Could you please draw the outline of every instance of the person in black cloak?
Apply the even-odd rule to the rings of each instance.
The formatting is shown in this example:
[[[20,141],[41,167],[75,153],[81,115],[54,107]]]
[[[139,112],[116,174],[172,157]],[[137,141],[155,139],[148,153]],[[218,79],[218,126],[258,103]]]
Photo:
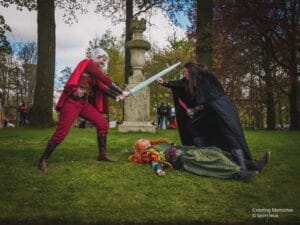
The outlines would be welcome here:
[[[242,170],[254,170],[261,172],[268,162],[270,156],[270,152],[264,154],[262,160],[255,160],[253,159],[242,129],[238,113],[235,106],[229,97],[225,92],[223,87],[215,75],[209,72],[206,66],[193,62],[189,62],[184,65],[183,72],[184,78],[178,80],[165,82],[162,78],[157,81],[162,85],[172,90],[178,127],[182,145],[194,145],[198,147],[211,146],[216,146],[222,149],[230,152],[233,158],[240,166]]]
[[[158,82],[164,86],[171,89],[173,95],[173,99],[174,103],[176,119],[177,119],[179,133],[182,145],[188,146],[193,145],[193,138],[192,131],[189,126],[191,119],[186,112],[180,105],[179,100],[180,99],[188,105],[190,106],[194,106],[195,104],[194,100],[190,94],[186,92],[186,88],[188,84],[188,82],[186,78],[181,78],[183,79],[172,81],[164,82],[162,78],[158,79]]]

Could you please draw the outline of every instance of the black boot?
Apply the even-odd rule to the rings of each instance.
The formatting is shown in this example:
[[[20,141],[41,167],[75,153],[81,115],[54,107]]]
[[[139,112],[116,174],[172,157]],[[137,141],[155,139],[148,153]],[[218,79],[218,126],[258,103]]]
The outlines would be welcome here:
[[[261,160],[258,160],[246,161],[247,165],[249,169],[258,170],[256,171],[262,172],[262,171],[269,161],[270,159],[270,152],[266,152],[268,153],[265,153]]]
[[[49,140],[45,150],[44,151],[39,161],[39,166],[38,164],[39,169],[45,172],[47,172],[48,168],[48,159],[50,156],[52,152],[53,152],[57,145],[58,144],[54,142],[50,140]]]
[[[238,180],[247,181],[245,182],[251,181],[254,177],[258,175],[258,172],[256,171],[243,170],[239,171],[239,172],[235,174],[235,178]]]
[[[235,160],[238,164],[240,166],[241,170],[245,170],[246,172],[247,168],[246,163],[243,151],[240,149],[233,149],[231,150],[232,156],[233,156]]]
[[[98,161],[117,162],[116,161],[118,160],[114,160],[108,157],[107,152],[107,148],[106,143],[107,137],[106,135],[102,135],[97,137],[98,143],[99,152]]]

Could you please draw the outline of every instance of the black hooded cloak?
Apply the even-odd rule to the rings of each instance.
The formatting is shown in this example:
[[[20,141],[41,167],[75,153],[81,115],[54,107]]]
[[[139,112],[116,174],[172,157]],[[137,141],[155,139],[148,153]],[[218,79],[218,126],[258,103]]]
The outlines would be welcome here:
[[[180,134],[181,144],[184,145],[188,146],[190,145],[194,145],[193,140],[193,136],[196,136],[195,135],[191,133],[193,132],[189,124],[193,121],[192,120],[187,114],[185,110],[181,105],[180,105],[178,100],[180,99],[184,102],[190,107],[192,106],[196,106],[196,103],[191,95],[189,94],[188,93],[186,89],[188,81],[184,78],[182,79],[173,81],[169,81],[163,84],[163,86],[164,86],[171,89],[173,96],[173,98],[175,109],[176,118],[178,126],[179,136]]]
[[[205,144],[209,146],[213,145],[225,150],[229,151],[232,149],[242,149],[245,155],[246,159],[252,160],[252,157],[240,123],[239,115],[234,104],[226,94],[219,80],[212,74],[206,73],[208,74],[203,75],[199,84],[195,89],[195,93],[191,94],[187,87],[188,87],[188,82],[185,78],[177,81],[170,81],[164,85],[172,90],[178,126],[181,139],[183,145],[193,145],[193,138],[198,136],[205,139]],[[193,108],[196,106],[203,106],[204,110],[200,113],[192,120],[187,116],[185,111],[179,103],[178,100],[180,98],[187,104],[189,108]]]

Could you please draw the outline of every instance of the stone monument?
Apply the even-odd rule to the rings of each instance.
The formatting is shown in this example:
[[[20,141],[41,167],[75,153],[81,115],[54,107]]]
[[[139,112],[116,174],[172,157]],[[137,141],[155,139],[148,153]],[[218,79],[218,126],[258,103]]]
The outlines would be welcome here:
[[[155,132],[155,126],[151,124],[150,117],[150,90],[148,86],[124,100],[124,120],[122,124],[118,126],[118,131],[121,132],[137,131],[142,132]],[[143,19],[139,20],[134,18],[131,22],[131,27],[133,34],[132,40],[126,43],[126,48],[130,48],[131,58],[131,64],[133,72],[132,76],[129,77],[129,81],[128,86],[129,89],[135,86],[146,79],[143,73],[143,68],[145,64],[145,52],[151,48],[150,43],[143,39],[143,33],[146,29],[146,21]]]

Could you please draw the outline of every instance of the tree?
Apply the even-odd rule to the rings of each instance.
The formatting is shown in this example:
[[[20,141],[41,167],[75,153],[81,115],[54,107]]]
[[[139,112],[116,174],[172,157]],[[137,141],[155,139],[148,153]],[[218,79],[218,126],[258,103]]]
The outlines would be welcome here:
[[[6,69],[6,65],[7,64],[3,63],[6,57],[6,55],[11,54],[11,48],[10,44],[7,40],[6,35],[5,37],[5,32],[10,31],[12,30],[10,28],[5,22],[4,16],[0,15],[0,72],[1,70],[0,77],[0,128],[2,127],[2,123],[4,118],[4,114],[3,109],[5,97],[5,88],[6,84],[5,83],[4,72]]]
[[[6,32],[10,32],[11,30],[9,26],[5,23],[5,20],[3,16],[1,14],[0,16],[0,55],[4,54],[8,54],[11,53],[11,48],[10,44],[7,40],[6,36],[5,35]]]
[[[117,38],[113,36],[111,30],[108,29],[101,37],[97,36],[90,41],[89,41],[87,50],[86,51],[86,56],[89,58],[91,55],[91,50],[96,48],[99,47],[107,51],[109,51],[109,49],[111,49],[115,47],[120,48],[121,43]]]
[[[57,78],[59,79],[56,79],[55,88],[59,92],[63,90],[65,84],[69,78],[72,73],[72,71],[71,67],[67,66],[62,70],[60,71],[61,75],[61,76]]]
[[[292,0],[288,1],[274,1],[263,3],[259,1],[248,2],[245,6],[245,10],[247,10],[253,23],[255,28],[257,31],[265,41],[267,47],[269,48],[273,58],[288,74],[290,82],[289,98],[290,106],[290,129],[300,129],[300,84],[298,81],[300,74],[298,66],[300,59],[299,45],[300,35],[300,3],[296,0]]]
[[[53,98],[54,84],[55,62],[55,11],[54,0],[47,1],[39,0],[37,2],[37,9],[38,13],[37,17],[38,25],[38,58],[37,71],[36,84],[34,94],[34,100],[32,108],[31,125],[36,126],[49,127],[54,125],[53,116]]]
[[[212,50],[213,36],[213,16],[214,18],[213,9],[214,7],[213,0],[204,1],[198,0],[193,0],[192,5],[188,11],[187,14],[191,24],[188,28],[188,32],[187,33],[189,38],[194,42],[196,46],[195,51],[196,59],[201,63],[206,65],[210,68],[212,68],[213,60]]]
[[[54,123],[52,116],[53,102],[54,79],[55,55],[55,5],[65,10],[64,18],[67,23],[72,23],[72,21],[76,20],[76,11],[86,12],[86,6],[89,4],[90,0],[74,1],[51,0],[47,1],[41,0],[0,0],[0,5],[7,7],[13,4],[17,5],[18,10],[22,10],[24,6],[29,10],[38,10],[38,61],[36,83],[34,94],[34,101],[32,111],[32,125],[35,126],[48,127],[53,125]]]
[[[126,19],[125,38],[125,43],[130,42],[128,41],[132,40],[132,36],[133,34],[131,29],[130,26],[131,21],[133,17],[133,0],[126,0]],[[129,81],[129,77],[132,75],[132,71],[130,59],[131,58],[130,54],[130,50],[127,48],[125,48],[125,82],[127,85]]]
[[[169,37],[170,46],[162,50],[158,49],[152,49],[150,53],[150,58],[146,62],[144,69],[144,73],[146,77],[149,77],[171,65],[179,61],[184,62],[189,60],[194,54],[195,49],[194,45],[191,41],[178,39],[175,34],[173,37]],[[167,102],[172,103],[172,97],[171,93],[168,89],[163,87],[156,82],[150,86],[151,97],[150,95],[151,114],[156,113],[156,109],[160,102]],[[181,74],[177,70],[170,72],[170,73],[163,78],[166,80],[175,80],[181,78]]]
[[[240,51],[241,54],[246,54],[257,65],[263,68],[265,76],[263,77],[266,84],[266,92],[267,114],[269,127],[273,129],[274,105],[272,100],[274,93],[272,86],[276,86],[276,89],[289,96],[290,108],[290,129],[298,129],[300,120],[299,111],[296,104],[299,104],[299,85],[297,81],[299,74],[299,70],[297,73],[297,61],[299,61],[299,55],[297,52],[297,40],[299,40],[299,26],[300,4],[298,1],[269,1],[263,2],[254,0],[245,2],[243,1],[215,1],[215,9],[216,15],[215,22],[218,35],[225,39],[234,46],[235,50]],[[280,86],[287,80],[278,79],[277,72],[282,70],[286,72],[286,77],[290,84],[288,90]],[[229,53],[229,59],[232,58]],[[232,61],[233,64],[238,61]]]
[[[105,17],[111,18],[114,23],[125,22],[125,43],[132,39],[132,32],[130,27],[130,23],[132,19],[139,16],[143,14],[151,18],[153,8],[159,8],[166,12],[169,16],[174,22],[178,22],[177,17],[177,13],[190,10],[192,0],[141,0],[125,0],[127,1],[119,0],[108,0],[99,2],[96,8],[96,12],[102,13]],[[125,73],[124,75],[125,79],[125,83],[128,83],[129,77],[132,73],[130,61],[130,51],[127,49],[125,49]]]
[[[198,59],[198,61],[205,64],[206,64],[210,69],[212,65],[212,37],[213,15],[213,0],[201,1],[203,0],[197,0],[197,14],[196,31],[197,35],[196,44],[196,55]]]
[[[36,82],[37,58],[37,44],[34,42],[29,42],[25,43],[19,43],[18,46],[19,44],[16,54],[18,59],[21,61],[22,65],[22,72],[20,78],[20,82],[19,87],[22,99],[28,102],[32,103],[33,101],[33,95],[35,87]]]

